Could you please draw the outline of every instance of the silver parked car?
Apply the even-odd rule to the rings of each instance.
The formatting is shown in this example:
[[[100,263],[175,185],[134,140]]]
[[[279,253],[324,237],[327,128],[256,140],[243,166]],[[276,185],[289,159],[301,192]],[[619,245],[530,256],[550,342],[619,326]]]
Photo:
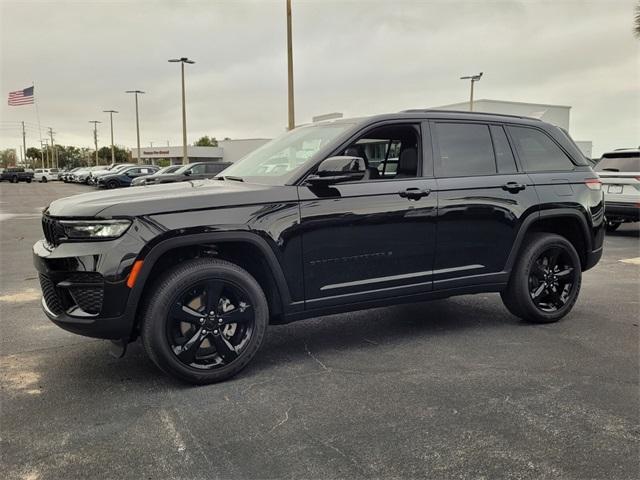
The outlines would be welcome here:
[[[636,222],[640,220],[640,149],[621,149],[605,153],[597,164],[595,168],[602,181],[605,198],[605,214],[607,222],[607,231],[614,231],[624,222]]]

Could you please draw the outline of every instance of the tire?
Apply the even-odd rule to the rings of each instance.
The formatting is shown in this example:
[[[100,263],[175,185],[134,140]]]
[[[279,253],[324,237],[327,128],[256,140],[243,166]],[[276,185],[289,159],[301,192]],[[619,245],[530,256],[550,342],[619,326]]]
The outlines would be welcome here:
[[[14,183],[18,183],[18,178],[17,176],[13,176],[11,179],[11,182]]]
[[[32,178],[26,178],[26,182],[29,183],[33,182],[32,181]]]
[[[47,181],[48,181],[46,177],[42,177],[41,182],[42,183],[47,183]]]
[[[118,182],[114,180],[107,182],[106,187],[109,189],[113,189],[118,188]]]
[[[145,299],[141,330],[142,343],[149,357],[164,372],[180,380],[194,384],[208,384],[222,381],[232,377],[245,367],[255,355],[263,342],[269,317],[268,306],[265,295],[257,281],[245,270],[230,262],[214,259],[196,259],[182,263],[166,272],[150,289],[151,295]],[[217,329],[216,316],[207,316],[207,309],[217,309],[221,304],[223,309],[229,306],[230,298],[233,305],[230,315],[238,314],[251,319],[251,323],[232,323]],[[195,296],[193,301],[198,300],[199,306],[184,301],[202,285],[221,285],[217,299],[211,294],[213,308],[209,305],[208,290],[204,291],[204,296]],[[185,347],[200,334],[206,335],[193,351]],[[229,326],[245,342],[234,345],[234,337],[226,337]],[[222,338],[234,350],[225,352],[231,356],[225,359],[224,348],[217,348]],[[181,317],[188,316],[188,323],[182,322],[173,316],[175,311]],[[234,299],[234,292],[247,299],[247,304]],[[186,308],[188,312],[194,312],[198,315],[194,318],[181,311]],[[193,352],[188,359],[178,357]],[[184,342],[175,340],[182,334]],[[201,358],[196,355],[203,351]],[[199,314],[206,318],[198,319]],[[228,312],[220,316],[229,316]]]
[[[622,222],[618,222],[606,220],[606,231],[609,232],[613,232],[619,228]]]
[[[549,233],[535,233],[527,237],[512,271],[507,288],[501,294],[504,305],[514,315],[532,323],[550,323],[558,321],[571,311],[577,300],[581,285],[581,265],[579,257],[573,245],[564,237]],[[551,261],[555,254],[557,259],[557,265]]]

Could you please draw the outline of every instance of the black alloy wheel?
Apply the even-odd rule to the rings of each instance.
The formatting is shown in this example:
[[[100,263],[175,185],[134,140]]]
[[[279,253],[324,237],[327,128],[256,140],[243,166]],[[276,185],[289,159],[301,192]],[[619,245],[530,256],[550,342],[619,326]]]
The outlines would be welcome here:
[[[559,246],[554,246],[542,252],[534,262],[530,271],[529,280],[529,292],[532,300],[537,308],[545,312],[555,312],[564,307],[571,298],[575,289],[575,277],[578,266],[574,265],[573,260],[566,250]]]
[[[144,300],[141,334],[144,347],[152,361],[165,372],[181,380],[196,384],[207,384],[228,379],[244,368],[256,354],[264,339],[269,319],[269,307],[261,286],[251,274],[236,264],[216,258],[201,258],[185,261],[164,272],[156,282],[148,288],[149,294]]]
[[[553,233],[538,232],[529,234],[518,254],[518,258],[510,274],[508,285],[500,294],[504,304],[511,313],[527,321],[535,323],[548,323],[557,321],[570,312],[577,301],[581,285],[582,268],[579,257],[573,245],[564,237]]]
[[[118,187],[118,182],[114,180],[108,181],[106,185],[108,189],[114,189]]]
[[[236,359],[249,342],[254,330],[254,314],[248,295],[241,287],[225,281],[212,279],[197,282],[180,293],[173,300],[167,324],[167,337],[172,351],[181,362],[193,368],[206,369],[218,368],[231,363]]]

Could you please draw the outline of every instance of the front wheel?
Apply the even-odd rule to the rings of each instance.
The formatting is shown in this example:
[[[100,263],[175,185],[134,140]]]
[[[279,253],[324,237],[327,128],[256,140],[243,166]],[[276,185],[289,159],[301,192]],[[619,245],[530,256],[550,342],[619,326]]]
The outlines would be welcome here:
[[[107,182],[106,187],[109,189],[114,189],[118,187],[118,182],[114,180]]]
[[[32,178],[26,178],[26,183],[30,183],[32,182]]]
[[[197,384],[213,383],[228,379],[245,367],[256,354],[264,338],[269,316],[266,298],[258,282],[245,270],[230,262],[214,259],[197,259],[183,263],[167,272],[152,289],[153,293],[147,300],[141,331],[143,344],[149,356],[158,367],[170,375],[187,382]]]
[[[557,321],[570,312],[577,300],[581,284],[581,266],[579,257],[573,245],[564,237],[548,233],[535,233],[528,238],[511,273],[507,289],[501,293],[502,300],[509,311],[522,319],[536,323],[548,323]]]
[[[47,183],[47,181],[48,181],[46,177],[42,177],[41,182],[42,183]]]

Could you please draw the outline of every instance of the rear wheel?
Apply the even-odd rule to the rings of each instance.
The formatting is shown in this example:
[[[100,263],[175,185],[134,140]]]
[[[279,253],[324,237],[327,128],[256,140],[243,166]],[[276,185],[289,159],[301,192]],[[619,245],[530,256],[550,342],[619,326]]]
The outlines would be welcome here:
[[[536,233],[529,237],[512,272],[507,289],[501,293],[504,304],[511,313],[530,322],[547,323],[557,321],[571,311],[577,300],[581,284],[581,266],[579,257],[572,244],[562,236],[548,233]]]
[[[232,377],[248,364],[257,352],[264,338],[268,321],[268,305],[260,285],[248,272],[236,265],[222,260],[198,259],[183,263],[166,273],[153,288],[153,294],[147,301],[142,327],[142,342],[149,356],[160,369],[181,380],[196,384],[205,384],[221,381]]]
[[[26,182],[29,183],[33,182],[32,181],[32,179],[33,178],[30,177],[26,178]]]

